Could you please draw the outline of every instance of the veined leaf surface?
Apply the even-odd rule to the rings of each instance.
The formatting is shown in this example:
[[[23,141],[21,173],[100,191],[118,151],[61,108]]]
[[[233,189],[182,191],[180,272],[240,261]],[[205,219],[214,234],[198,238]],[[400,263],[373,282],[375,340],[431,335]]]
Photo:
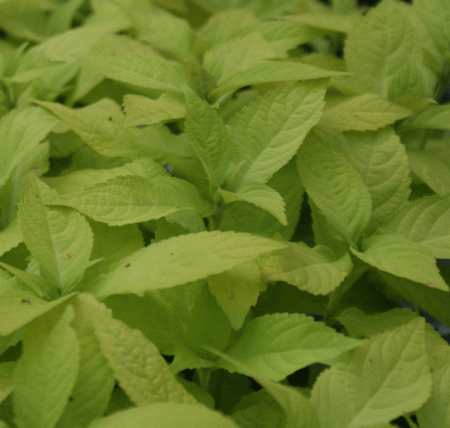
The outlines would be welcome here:
[[[251,260],[263,253],[286,247],[283,243],[253,235],[241,233],[212,231],[178,236],[153,244],[138,251],[123,260],[115,269],[99,278],[92,286],[92,291],[100,300],[112,294],[131,293],[141,294],[147,290],[170,287],[204,278],[210,275],[221,273],[247,261]]]
[[[434,196],[422,198],[410,203],[406,204],[385,222],[379,231],[384,234],[398,234],[425,247],[432,253],[435,258],[439,258],[446,259],[450,258],[450,195],[434,195]]]
[[[340,153],[336,152],[330,144],[312,132],[300,148],[297,155],[297,162],[301,179],[308,194],[341,238],[349,242],[355,242],[367,226],[371,211],[371,198],[367,187],[357,172]]]
[[[425,350],[424,327],[424,318],[419,318],[394,330],[374,336],[363,345],[321,374],[312,389],[311,402],[317,410],[322,428],[354,428],[386,424],[397,417],[418,409],[426,402],[430,395],[432,381]]]
[[[229,125],[235,156],[235,164],[245,161],[237,179],[233,184],[232,190],[236,190],[242,185],[253,182],[266,183],[276,171],[286,164],[295,154],[309,131],[319,121],[324,102],[324,89],[318,83],[298,83],[293,85],[284,86],[256,99],[252,103],[245,107],[230,120]]]
[[[426,285],[430,287],[439,289],[444,291],[448,291],[449,287],[439,273],[435,260],[430,251],[425,247],[398,235],[380,235],[378,236],[371,236],[363,241],[363,248],[362,253],[352,249],[352,252],[359,258],[370,265],[382,271]]]
[[[360,345],[361,341],[349,338],[318,322],[314,322],[313,318],[302,314],[280,314],[276,313],[255,318],[247,323],[243,329],[241,334],[234,344],[225,351],[227,355],[247,366],[251,367],[253,371],[261,376],[275,381],[279,381],[298,370],[316,362],[324,362],[337,357],[343,353]],[[226,361],[220,361],[219,366],[228,370],[235,369]]]
[[[158,176],[151,180],[135,175],[114,178],[108,181],[74,194],[70,194],[54,201],[50,204],[70,206],[97,221],[107,223],[112,226],[118,226],[160,218],[182,210],[197,210],[204,218],[212,214],[212,207],[200,195],[196,187],[184,180],[168,176]]]

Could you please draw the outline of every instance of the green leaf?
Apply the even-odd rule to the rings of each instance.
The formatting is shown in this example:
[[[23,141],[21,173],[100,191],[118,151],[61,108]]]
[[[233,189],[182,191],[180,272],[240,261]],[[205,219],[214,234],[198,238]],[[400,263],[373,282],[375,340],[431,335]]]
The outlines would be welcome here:
[[[42,276],[48,280],[54,288],[59,289],[64,294],[70,291],[80,282],[85,270],[88,266],[93,243],[92,232],[89,225],[83,216],[73,210],[62,207],[50,207],[42,205],[58,196],[53,191],[35,177],[30,175],[29,186],[22,196],[18,213],[24,239],[28,248],[39,264]]]
[[[450,163],[446,162],[446,159],[441,157],[431,151],[408,149],[407,152],[411,169],[418,176],[435,192],[441,195],[450,193]]]
[[[320,428],[315,409],[311,405],[310,401],[303,394],[293,387],[272,381],[251,368],[234,359],[228,355],[222,353],[215,350],[210,349],[210,351],[221,357],[233,371],[237,371],[255,379],[274,399],[278,403],[285,415],[285,420],[282,426],[289,428]]]
[[[359,338],[364,337],[370,337],[377,334],[392,330],[405,324],[419,317],[410,308],[397,308],[384,312],[372,314],[367,314],[355,307],[351,307],[340,313],[336,318],[346,329],[350,336]]]
[[[0,138],[3,147],[2,162],[0,165],[0,186],[3,186],[19,163],[23,162],[31,150],[39,144],[46,136],[60,121],[39,108],[35,107],[27,107],[20,109],[14,109],[2,118],[0,122]]]
[[[334,13],[300,13],[302,14],[290,15],[283,17],[284,20],[293,21],[307,26],[324,30],[328,32],[350,33],[360,17],[360,15],[355,13],[340,14]]]
[[[122,426],[129,428],[140,428],[151,423],[153,428],[194,428],[210,426],[216,428],[239,428],[234,422],[218,412],[211,410],[204,406],[197,404],[187,404],[170,402],[168,403],[157,403],[145,406],[124,410],[103,418],[97,420],[90,424],[87,428],[116,428]]]
[[[21,290],[3,292],[0,295],[0,336],[6,336],[13,333],[30,322],[70,299],[74,294],[67,295],[50,302],[37,297],[35,293]]]
[[[88,268],[85,272],[81,288],[89,287],[93,280],[103,273],[107,271],[116,263],[123,258],[142,248],[144,245],[142,234],[137,224],[123,226],[119,227],[109,226],[104,223],[95,222],[89,221],[94,237],[94,245],[92,251],[91,260],[100,260]]]
[[[193,404],[197,401],[182,387],[168,367],[166,362],[155,345],[148,341],[140,330],[132,330],[122,322],[107,315],[96,307],[90,314],[95,335],[98,340],[100,348],[120,385],[135,404],[141,406],[159,402],[175,401],[181,403]],[[92,297],[79,296],[79,300],[83,297],[86,305],[92,306],[94,301]]]
[[[351,249],[354,254],[363,261],[376,268],[382,271],[426,285],[430,287],[445,291],[449,291],[449,287],[440,275],[433,256],[427,248],[410,240],[398,235],[382,235],[368,237],[363,241],[362,252]]]
[[[397,128],[397,131],[424,129],[450,130],[450,107],[447,103],[442,105],[430,105],[425,108],[413,116],[402,121]]]
[[[41,55],[54,61],[71,62],[78,61],[80,56],[88,53],[90,49],[104,37],[108,34],[112,34],[127,27],[127,23],[122,20],[118,20],[94,24],[87,26],[81,26],[56,35],[48,39],[44,42],[32,48],[33,52]]]
[[[387,100],[375,94],[363,94],[355,96],[336,96],[328,100],[318,125],[319,128],[331,134],[338,134],[344,131],[353,130],[359,131],[376,130],[410,116],[414,113],[408,109],[387,101]]]
[[[449,48],[450,34],[449,19],[450,21],[450,6],[446,0],[415,0],[413,6],[425,24],[439,51],[443,53],[447,52]]]
[[[333,149],[340,151],[359,174],[368,189],[372,203],[372,210],[367,230],[374,230],[388,217],[398,210],[407,200],[410,193],[410,186],[411,182],[408,158],[405,152],[405,148],[397,135],[391,127],[387,127],[376,132],[348,132],[332,138]]]
[[[149,158],[138,158],[132,162],[113,168],[106,169],[102,168],[90,169],[86,168],[55,177],[44,177],[40,179],[57,191],[59,195],[64,195],[79,192],[98,184],[103,183],[113,178],[127,176],[131,175],[138,176],[150,179],[163,175],[168,175],[164,167],[153,161]]]
[[[114,226],[136,223],[163,217],[181,210],[197,210],[201,216],[206,217],[212,214],[212,207],[200,195],[196,187],[184,180],[168,176],[158,176],[151,180],[134,175],[113,178],[106,182],[98,184],[81,192],[67,195],[49,203],[53,205],[63,205],[72,207],[95,220]]]
[[[315,133],[311,133],[299,150],[297,156],[297,162],[301,179],[309,196],[314,202],[340,237],[349,243],[355,242],[368,225],[371,209],[371,199],[368,189],[356,171],[340,153],[336,152],[330,144]]]
[[[253,261],[251,261],[237,266],[223,273],[209,276],[207,280],[210,292],[214,295],[218,303],[227,316],[234,330],[240,330],[243,325],[251,307],[256,304],[261,291],[264,291],[265,285],[260,278],[260,271],[257,264]]]
[[[23,340],[24,350],[16,366],[14,374],[14,390],[13,403],[16,423],[19,428],[36,427],[46,428],[54,426],[64,410],[77,377],[78,369],[79,345],[75,332],[70,324],[74,317],[73,307],[69,305],[58,320],[56,311],[34,321],[27,329]]]
[[[450,258],[450,195],[441,196],[435,194],[434,196],[421,198],[405,205],[386,221],[380,229],[380,233],[387,234],[398,234],[427,248],[432,254],[436,258],[446,259]]]
[[[28,184],[30,171],[38,177],[48,171],[49,167],[49,157],[50,145],[47,141],[35,146],[26,153],[11,172],[5,184],[1,187],[0,194],[0,203],[1,219],[6,228],[13,222],[17,212],[17,204],[23,192]]]
[[[269,186],[264,184],[254,182],[256,183],[247,183],[240,186],[236,192],[230,192],[222,189],[218,189],[218,193],[223,199],[226,204],[238,201],[248,202],[266,211],[275,217],[283,226],[287,226],[288,223],[285,211],[285,202],[278,192]]]
[[[215,46],[206,52],[203,60],[204,66],[209,72],[215,78],[219,85],[225,80],[236,73],[242,70],[248,69],[255,65],[259,64],[264,60],[278,57],[277,51],[274,48],[260,33],[255,31],[240,37],[225,41]]]
[[[16,215],[11,221],[6,228],[0,231],[0,256],[2,256],[7,252],[13,248],[18,246],[23,240],[22,234],[18,220]]]
[[[4,401],[13,391],[13,375],[16,364],[16,362],[11,362],[7,361],[9,362],[4,362],[0,363],[0,403]]]
[[[2,262],[0,262],[0,266],[5,270],[10,273],[16,276],[20,283],[21,288],[32,292],[36,297],[36,295],[43,299],[50,300],[57,297],[59,294],[58,290],[54,287],[48,286],[48,282],[42,277],[22,270],[15,267]]]
[[[236,190],[245,184],[256,182],[265,184],[272,176],[278,170],[288,162],[295,154],[309,131],[319,120],[324,103],[324,89],[316,83],[299,83],[292,85],[284,86],[258,98],[235,115],[229,122],[230,135],[232,139],[236,165],[245,160],[245,163],[239,172],[238,178],[234,180],[233,187],[229,190]]]
[[[330,248],[323,246],[318,246],[312,249],[302,242],[297,243],[289,242],[287,249],[279,251],[271,255],[265,256],[262,263],[262,272],[263,278],[267,281],[284,281],[312,294],[316,295],[329,293],[339,286],[339,285],[352,270],[352,262],[348,252],[338,259]]]
[[[190,143],[195,151],[205,170],[211,184],[221,186],[224,180],[230,163],[230,150],[232,146],[230,136],[226,127],[216,110],[207,103],[198,97],[194,91],[187,87],[185,88],[186,108],[186,114],[185,131]]]
[[[361,341],[349,338],[337,333],[332,329],[319,322],[314,322],[313,318],[302,314],[285,314],[272,314],[255,318],[247,323],[238,339],[226,350],[226,354],[235,360],[249,367],[260,376],[276,381],[280,381],[296,371],[317,362],[324,362],[337,357],[343,353],[360,345]],[[217,365],[230,371],[235,371],[235,367],[226,361],[220,361]]]
[[[122,125],[125,128],[146,125],[151,125],[165,121],[170,121],[186,117],[186,107],[178,98],[173,96],[169,93],[165,93],[155,100],[144,96],[132,94],[126,94],[123,99],[124,111],[126,115],[125,119]]]
[[[188,22],[184,19],[179,18],[161,9],[156,9],[150,13],[134,10],[135,9],[127,10],[124,6],[124,11],[131,19],[138,39],[148,43],[157,48],[174,55],[182,60],[189,59],[196,59],[195,48],[195,34]]]
[[[417,417],[421,428],[431,428],[435,427],[450,428],[450,365],[446,364],[445,366],[433,372],[433,386],[430,399],[417,412]]]
[[[408,75],[410,71],[407,65],[410,57],[414,57],[418,62],[418,44],[416,46],[414,30],[395,2],[388,0],[384,0],[375,7],[371,8],[364,17],[359,20],[348,34],[346,41],[344,54],[348,71],[356,74],[349,78],[350,85],[362,93],[367,92],[377,94],[383,97],[389,97],[390,88],[394,86],[394,80]],[[422,95],[412,93],[406,95]]]
[[[286,206],[285,213],[288,222],[287,226],[283,226],[280,222],[275,222],[272,214],[255,205],[238,201],[225,206],[221,215],[220,222],[220,229],[224,231],[229,230],[252,233],[270,237],[278,232],[284,239],[289,240],[292,236],[299,219],[304,190],[301,183],[295,161],[292,160],[273,175],[267,184],[283,197]]]
[[[263,253],[283,248],[286,244],[249,234],[213,231],[178,236],[156,243],[137,251],[132,255],[124,259],[111,271],[103,276],[91,286],[93,292],[100,300],[112,294],[133,293],[140,294],[144,291],[170,287],[190,282],[223,272],[252,259]]]
[[[420,408],[429,399],[432,381],[427,362],[424,337],[424,318],[419,318],[394,330],[374,336],[357,350],[347,355],[329,369],[321,374],[312,389],[311,402],[318,412],[321,428],[331,428],[379,426],[375,424],[385,424],[398,417]]]
[[[84,61],[106,77],[120,82],[133,85],[142,88],[182,93],[182,85],[188,85],[188,79],[184,68],[180,63],[166,59],[159,55],[148,52],[135,51],[118,54],[113,56],[107,55],[91,55],[83,56]]]
[[[321,79],[333,76],[344,76],[349,73],[321,68],[290,58],[281,58],[274,60],[267,60],[260,64],[255,65],[233,74],[220,82],[217,89],[213,90],[209,95],[210,101],[215,101],[221,96],[232,91],[250,85],[256,85],[274,82],[285,82]]]
[[[247,8],[230,8],[232,9],[221,10],[211,15],[203,26],[197,30],[197,35],[211,46],[214,46],[231,39],[238,31],[247,29],[251,26],[260,22],[253,12]]]
[[[277,402],[262,388],[261,390],[254,392],[243,397],[233,410],[232,417],[242,428],[278,428],[283,426],[285,417],[281,408]]]
[[[164,138],[165,133],[170,134],[169,130],[152,127],[141,129],[122,129],[121,124],[109,119],[115,117],[118,112],[120,112],[120,107],[114,103],[109,103],[109,108],[105,111],[94,109],[90,106],[83,109],[72,109],[57,103],[53,103],[40,101],[34,101],[48,109],[62,120],[86,143],[93,149],[104,156],[115,157],[141,158],[149,154],[148,139]]]
[[[79,370],[77,378],[66,407],[55,428],[61,428],[73,426],[85,426],[93,420],[102,416],[107,408],[115,382],[112,370],[108,366],[107,361],[103,355],[91,324],[92,307],[97,303],[89,295],[81,294],[74,299],[75,317],[71,325],[75,329],[80,346],[79,359]]]

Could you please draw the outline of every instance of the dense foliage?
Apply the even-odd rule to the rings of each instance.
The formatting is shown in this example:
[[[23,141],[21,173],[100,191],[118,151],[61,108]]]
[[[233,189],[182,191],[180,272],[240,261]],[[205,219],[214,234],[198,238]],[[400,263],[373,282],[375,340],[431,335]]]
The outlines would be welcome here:
[[[413,4],[384,0],[375,7],[358,6],[356,0],[277,0],[3,0],[0,9],[0,428],[208,427],[213,428],[384,428],[391,427],[450,428],[450,348],[448,342],[450,319],[450,107],[446,102],[450,71],[450,3],[446,0],[415,0]]]

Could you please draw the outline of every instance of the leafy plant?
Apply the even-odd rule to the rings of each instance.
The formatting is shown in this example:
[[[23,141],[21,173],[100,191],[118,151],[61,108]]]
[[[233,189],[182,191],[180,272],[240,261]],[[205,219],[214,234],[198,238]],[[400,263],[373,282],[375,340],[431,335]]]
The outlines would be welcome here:
[[[448,341],[450,318],[450,110],[449,106],[450,10],[447,0],[414,0],[413,4],[386,0],[371,8],[360,7],[355,0],[334,0],[328,5],[316,0],[266,2],[262,0],[48,1],[4,0],[0,5],[0,139],[3,157],[0,166],[0,426],[9,428],[210,427],[276,428],[450,427],[450,349]]]

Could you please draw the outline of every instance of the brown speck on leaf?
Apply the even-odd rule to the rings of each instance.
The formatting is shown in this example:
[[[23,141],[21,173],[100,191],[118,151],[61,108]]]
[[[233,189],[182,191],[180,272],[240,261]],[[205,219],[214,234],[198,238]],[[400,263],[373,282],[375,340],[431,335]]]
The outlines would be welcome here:
[[[125,268],[130,267],[130,263],[126,263],[128,264],[125,264],[124,268],[125,266]]]
[[[234,300],[235,298],[233,291],[230,291],[230,296],[229,294],[228,300]]]
[[[62,256],[64,259],[68,259],[72,257],[71,253],[67,253]]]
[[[38,167],[38,166],[35,162],[32,166],[31,164],[31,168],[33,169],[37,169]]]
[[[23,303],[26,303],[31,304],[31,301],[27,299],[21,299],[22,304]]]

